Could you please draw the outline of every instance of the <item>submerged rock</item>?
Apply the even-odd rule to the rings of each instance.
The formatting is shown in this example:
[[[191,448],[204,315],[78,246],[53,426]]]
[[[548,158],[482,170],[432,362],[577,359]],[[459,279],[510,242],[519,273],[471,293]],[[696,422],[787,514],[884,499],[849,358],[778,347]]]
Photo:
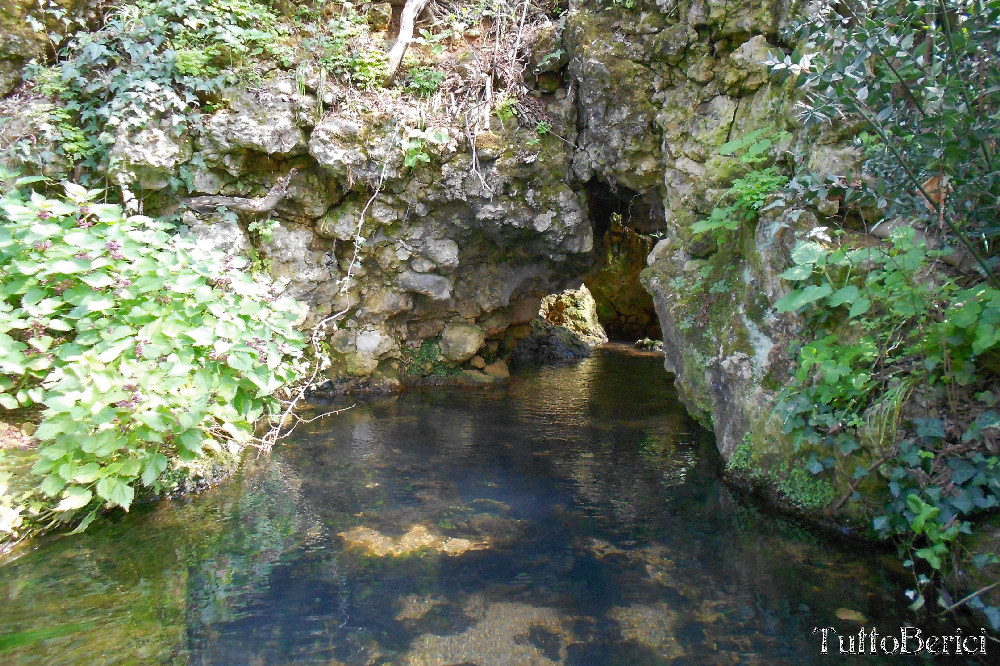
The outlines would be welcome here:
[[[404,534],[395,538],[387,536],[374,529],[360,526],[339,534],[349,546],[362,548],[366,554],[381,557],[391,556],[395,557],[408,555],[427,550],[433,550],[447,555],[456,556],[471,550],[482,550],[489,547],[487,543],[475,543],[468,539],[447,537],[433,533],[425,525],[414,525]]]

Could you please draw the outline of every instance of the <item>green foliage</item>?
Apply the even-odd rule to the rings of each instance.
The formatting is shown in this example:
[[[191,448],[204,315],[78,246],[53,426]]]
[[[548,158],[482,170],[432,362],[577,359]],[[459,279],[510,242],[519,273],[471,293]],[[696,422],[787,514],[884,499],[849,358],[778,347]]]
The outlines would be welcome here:
[[[410,129],[402,145],[404,153],[404,167],[413,168],[418,164],[430,162],[430,156],[427,152],[429,145],[447,145],[450,140],[450,136],[446,128],[429,128],[425,130]]]
[[[552,133],[552,128],[549,122],[543,121],[539,121],[536,126],[535,130],[536,136],[526,142],[526,146],[536,146],[541,142],[541,138],[548,134]]]
[[[439,344],[432,340],[424,340],[419,347],[405,349],[403,353],[403,362],[404,372],[411,377],[442,377],[461,373],[461,369],[453,368],[444,363]]]
[[[822,331],[802,347],[797,385],[786,397],[793,431],[833,449],[833,458],[815,464],[843,464],[858,448],[857,435],[866,430],[881,444],[876,460],[844,471],[857,476],[852,488],[874,473],[887,480],[890,497],[884,507],[872,509],[874,528],[899,542],[908,567],[920,561],[935,575],[949,559],[962,568],[960,533],[969,531],[972,519],[1000,503],[994,404],[988,378],[997,370],[1000,281],[996,275],[1000,172],[997,151],[1000,75],[993,58],[1000,35],[1000,1],[880,0],[856,3],[817,2],[806,18],[791,26],[787,39],[800,45],[795,54],[770,61],[773,70],[794,75],[802,93],[801,118],[808,123],[857,123],[865,129],[857,138],[874,191],[871,196],[887,216],[920,227],[948,247],[962,246],[978,265],[979,275],[955,283],[926,264],[936,258],[911,232],[895,233],[890,250],[853,251],[803,245],[785,277],[802,285],[779,302],[779,310],[802,310]],[[949,411],[911,417],[897,443],[895,430],[914,394],[935,391],[946,399]],[[965,601],[986,613],[995,629],[1000,629],[1000,611],[975,597]],[[920,574],[910,595],[916,609],[924,604],[923,588],[934,579]],[[862,262],[875,264],[871,273],[857,270]],[[997,562],[995,557],[973,561],[976,566]],[[845,321],[837,332],[833,316]]]
[[[430,67],[415,67],[409,71],[406,81],[406,89],[413,94],[419,97],[427,98],[432,96],[437,92],[440,85],[445,80],[445,73]]]
[[[802,117],[808,122],[843,122],[843,117],[863,122],[868,134],[863,137],[870,172],[890,215],[925,221],[928,228],[943,227],[950,242],[963,245],[974,254],[995,287],[1000,285],[992,274],[997,262],[998,206],[1000,199],[1000,165],[997,154],[997,115],[1000,111],[1000,72],[992,61],[1000,35],[1000,1],[883,0],[857,3],[820,2],[810,12],[808,18],[793,25],[789,39],[800,44],[798,52],[781,60],[772,57],[771,68],[796,76],[803,94]]]
[[[273,233],[279,224],[277,220],[269,217],[264,218],[255,219],[250,222],[248,226],[248,231],[258,237],[261,243],[265,244],[270,243],[273,237]]]
[[[331,19],[317,28],[313,28],[313,35],[303,40],[303,46],[308,50],[319,54],[318,64],[334,77],[348,84],[361,88],[373,88],[380,85],[387,71],[387,53],[382,50],[371,47],[361,36],[368,32],[364,17],[350,9]]]
[[[806,511],[816,511],[826,508],[833,501],[835,494],[833,486],[826,480],[813,476],[808,469],[799,464],[782,463],[775,472],[765,471],[755,459],[753,443],[749,433],[746,433],[726,465],[727,472],[738,474],[754,484],[761,485],[771,483],[773,488],[785,502]]]
[[[419,44],[427,46],[433,55],[440,55],[447,49],[446,45],[442,43],[457,32],[453,29],[445,29],[436,33],[432,33],[426,29],[420,29],[418,37],[411,39],[412,43]]]
[[[732,291],[732,287],[727,280],[722,279],[715,282],[709,289],[709,293],[714,294],[723,294],[728,293]]]
[[[791,254],[794,264],[781,275],[796,286],[775,304],[779,312],[800,312],[816,335],[799,348],[797,370],[778,408],[797,445],[813,451],[808,467],[816,473],[831,467],[850,483],[852,493],[873,474],[889,487],[884,504],[866,507],[876,532],[898,540],[910,566],[918,559],[939,572],[948,554],[958,547],[957,535],[969,532],[976,514],[1000,506],[1000,478],[996,446],[1000,418],[989,407],[992,393],[978,390],[984,381],[979,361],[1000,349],[1000,290],[985,285],[965,286],[928,271],[928,261],[940,258],[910,226],[894,229],[889,246],[852,249],[829,242],[799,241]],[[939,414],[924,410],[902,425],[904,408],[915,392],[928,401],[935,395],[947,397],[947,412]],[[861,501],[860,493],[843,498]]]
[[[748,472],[754,468],[753,449],[753,444],[749,433],[745,433],[740,443],[735,450],[726,465],[727,471]]]
[[[142,0],[111,11],[101,31],[79,32],[61,44],[55,69],[36,65],[29,72],[41,93],[53,96],[60,106],[51,112],[56,131],[53,135],[54,153],[36,152],[34,140],[21,140],[10,149],[28,163],[34,161],[42,172],[66,175],[77,165],[82,166],[81,179],[89,186],[115,167],[111,150],[120,133],[131,133],[150,126],[161,126],[179,135],[196,117],[200,98],[219,89],[228,79],[220,73],[222,67],[231,68],[272,48],[278,36],[276,16],[265,6],[250,0]]]
[[[558,62],[562,58],[567,54],[563,49],[559,48],[548,54],[543,57],[535,68],[535,72],[538,73],[544,71],[548,66]]]
[[[724,195],[719,205],[713,208],[709,217],[692,225],[692,231],[698,235],[714,230],[720,237],[726,232],[738,229],[741,224],[754,221],[770,196],[784,187],[788,182],[788,178],[780,173],[776,166],[763,167],[775,142],[771,138],[764,136],[764,130],[754,130],[742,138],[725,143],[717,151],[723,156],[739,156],[739,163],[754,167],[742,177],[734,179],[731,186]]]
[[[493,112],[502,123],[507,123],[517,116],[517,101],[516,97],[504,94],[499,95],[494,103]]]
[[[12,187],[0,202],[0,402],[3,409],[43,410],[35,436],[40,443],[33,472],[41,477],[39,493],[53,503],[55,512],[73,512],[100,505],[129,509],[139,485],[156,490],[172,458],[194,460],[207,450],[236,449],[252,440],[254,423],[278,404],[273,394],[294,379],[304,342],[293,326],[297,316],[295,303],[277,298],[276,287],[245,275],[241,258],[200,250],[193,241],[169,235],[163,226],[143,217],[126,218],[119,207],[95,202],[100,192],[66,183],[64,198],[50,199]]]
[[[639,0],[599,0],[599,3],[609,7],[622,8],[630,10],[634,9],[640,6]]]
[[[835,491],[832,485],[826,480],[815,477],[806,469],[800,466],[792,466],[782,465],[777,472],[780,479],[776,485],[776,489],[784,499],[794,506],[807,511],[814,511],[826,508],[835,499]]]

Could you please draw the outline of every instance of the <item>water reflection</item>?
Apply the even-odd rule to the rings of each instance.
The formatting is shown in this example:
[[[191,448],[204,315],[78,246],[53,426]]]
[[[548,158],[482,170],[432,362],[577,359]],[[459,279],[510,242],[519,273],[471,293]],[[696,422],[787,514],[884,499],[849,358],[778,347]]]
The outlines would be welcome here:
[[[847,607],[888,628],[900,626],[898,590],[876,559],[825,543],[800,529],[735,501],[718,480],[710,439],[677,406],[659,358],[606,351],[578,365],[526,371],[506,391],[414,393],[364,404],[338,417],[312,425],[241,481],[189,500],[161,503],[75,537],[56,540],[0,570],[0,661],[13,663],[372,664],[550,664],[810,662],[819,656],[812,626],[843,626],[835,612]]]

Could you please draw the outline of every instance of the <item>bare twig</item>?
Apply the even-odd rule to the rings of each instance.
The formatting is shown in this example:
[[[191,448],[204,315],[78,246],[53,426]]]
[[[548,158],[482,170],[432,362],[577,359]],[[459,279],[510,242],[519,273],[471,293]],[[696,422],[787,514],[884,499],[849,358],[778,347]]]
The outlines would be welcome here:
[[[313,363],[309,378],[298,386],[293,392],[291,399],[286,402],[282,415],[260,441],[259,448],[263,451],[268,451],[279,441],[291,435],[299,423],[312,421],[325,415],[307,421],[300,418],[294,413],[295,408],[315,385],[323,366],[319,359],[322,352],[321,345],[326,336],[326,329],[347,314],[351,307],[350,298],[343,309],[324,318],[314,326],[310,336],[310,344],[317,360]],[[354,235],[354,250],[345,275],[341,280],[338,295],[346,294],[360,260],[360,248],[363,241],[362,230],[368,211],[383,189],[391,156],[387,154],[373,192],[359,216]],[[283,429],[287,421],[294,421],[293,425],[284,432]],[[340,414],[353,406],[329,413]]]
[[[386,76],[384,82],[386,86],[394,81],[406,50],[413,35],[414,21],[427,4],[428,0],[407,0],[401,15],[399,36],[389,54]]]
[[[1000,580],[997,581],[970,594],[949,606],[942,611],[942,614],[950,612],[975,598],[992,590],[1000,586]]]

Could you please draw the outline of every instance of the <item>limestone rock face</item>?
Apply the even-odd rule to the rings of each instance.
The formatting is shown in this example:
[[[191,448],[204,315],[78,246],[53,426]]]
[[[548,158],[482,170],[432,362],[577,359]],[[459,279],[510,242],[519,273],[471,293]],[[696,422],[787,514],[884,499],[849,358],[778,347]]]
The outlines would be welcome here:
[[[216,249],[223,252],[234,254],[242,254],[247,252],[251,246],[249,239],[243,230],[236,224],[219,216],[197,216],[190,212],[185,212],[182,219],[190,234],[196,237],[200,246],[209,249]]]
[[[44,55],[44,38],[33,31],[27,21],[28,12],[35,7],[36,3],[30,0],[13,0],[0,8],[0,97],[7,95],[20,83],[22,69],[29,60]]]
[[[112,149],[112,155],[120,161],[120,168],[130,174],[130,180],[138,183],[145,190],[157,190],[166,188],[176,166],[190,156],[190,147],[159,128],[148,128],[132,134],[121,133]]]
[[[313,105],[315,101],[294,94],[288,82],[278,80],[254,96],[250,92],[235,93],[231,103],[231,108],[218,111],[205,121],[205,151],[209,156],[218,157],[243,150],[259,152],[271,156],[292,156],[304,153],[306,149],[306,136],[300,124],[300,116]]]
[[[425,295],[436,301],[446,300],[451,297],[452,284],[446,277],[428,273],[418,273],[414,271],[404,271],[399,277],[398,284],[404,290]]]
[[[551,324],[564,327],[579,335],[583,342],[591,347],[607,342],[608,337],[598,318],[596,302],[585,284],[576,289],[572,289],[545,297],[540,304],[539,316]]]
[[[178,137],[158,127],[138,128],[115,147],[117,160],[144,191],[158,190],[183,174],[197,194],[261,198],[282,175],[297,170],[279,204],[260,215],[187,216],[188,228],[207,244],[230,251],[251,250],[310,310],[305,324],[342,312],[331,334],[331,377],[397,386],[414,350],[440,345],[438,363],[452,369],[479,353],[491,362],[533,329],[568,354],[582,354],[605,335],[592,309],[575,295],[546,300],[549,319],[534,320],[544,299],[579,284],[605,261],[613,276],[590,281],[600,303],[624,319],[649,317],[649,301],[625,294],[623,275],[633,284],[642,260],[618,268],[615,251],[631,246],[640,258],[649,250],[651,233],[663,239],[652,252],[643,278],[663,327],[667,361],[691,409],[716,430],[724,456],[765,411],[781,372],[780,354],[795,322],[774,316],[772,304],[786,289],[779,278],[790,242],[807,230],[807,216],[785,219],[777,208],[740,238],[740,252],[694,236],[689,227],[709,213],[744,166],[718,147],[757,129],[775,136],[774,154],[808,153],[804,144],[820,146],[810,166],[826,171],[845,168],[856,158],[830,142],[807,136],[791,121],[787,90],[770,78],[762,61],[778,48],[778,32],[793,8],[788,0],[737,6],[722,0],[663,0],[625,11],[590,0],[572,0],[564,19],[541,27],[531,39],[528,77],[550,130],[538,133],[533,121],[496,123],[469,141],[460,127],[444,127],[439,141],[424,141],[422,161],[406,166],[407,139],[435,129],[429,116],[414,105],[380,109],[319,89],[317,71],[272,71],[255,90],[224,90],[214,102],[216,110]],[[622,216],[620,228],[607,224],[594,188],[600,186],[649,213],[644,223]],[[14,52],[11,40],[32,38],[10,30],[0,46],[0,60]],[[387,6],[377,3],[366,18],[381,28]],[[550,320],[567,314],[586,323],[585,331]],[[16,0],[20,18],[29,2]],[[0,10],[8,27],[10,10]]]
[[[519,340],[513,355],[513,361],[520,364],[529,363],[548,363],[589,357],[593,347],[608,341],[608,336],[598,319],[596,302],[588,288],[584,284],[575,289],[571,289],[542,298],[537,316],[532,320],[526,336]]]

